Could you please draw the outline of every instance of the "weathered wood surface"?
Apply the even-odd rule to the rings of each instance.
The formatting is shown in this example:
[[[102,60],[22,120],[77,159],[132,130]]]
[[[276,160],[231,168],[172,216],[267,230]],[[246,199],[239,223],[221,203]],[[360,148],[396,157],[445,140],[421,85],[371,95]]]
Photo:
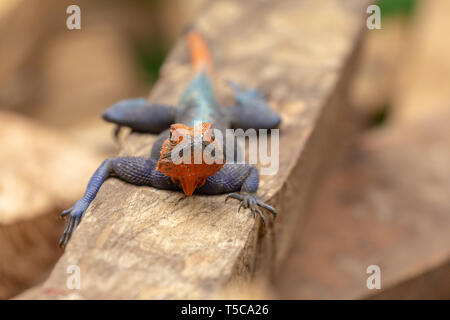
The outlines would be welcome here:
[[[2,111],[0,115],[0,143],[1,147],[0,162],[0,299],[13,296],[30,286],[44,280],[62,252],[54,245],[64,227],[64,223],[59,217],[60,210],[70,205],[81,196],[91,173],[96,167],[101,158],[83,148],[59,131],[46,128],[29,119],[13,113]]]
[[[362,30],[367,2],[361,1],[291,1],[211,1],[204,8],[195,24],[211,45],[217,72],[215,83],[220,101],[226,104],[231,102],[231,92],[225,85],[225,80],[231,78],[243,83],[260,87],[269,92],[271,103],[281,114],[283,122],[280,133],[280,169],[276,175],[262,177],[259,193],[260,197],[277,208],[279,216],[268,232],[263,231],[261,221],[247,211],[237,213],[238,202],[224,203],[225,196],[196,196],[187,198],[181,193],[134,186],[115,179],[109,179],[101,189],[68,247],[49,278],[42,286],[26,292],[20,298],[192,298],[211,297],[228,283],[249,278],[255,273],[263,274],[273,271],[285,253],[297,222],[305,213],[315,182],[332,155],[339,139],[339,120],[345,113],[344,91],[358,41]],[[182,40],[176,47],[163,67],[160,79],[150,97],[151,101],[174,104],[191,76],[186,48]],[[122,155],[148,155],[154,136],[131,134],[123,145]],[[78,265],[81,270],[81,290],[71,290],[66,287],[68,265]]]

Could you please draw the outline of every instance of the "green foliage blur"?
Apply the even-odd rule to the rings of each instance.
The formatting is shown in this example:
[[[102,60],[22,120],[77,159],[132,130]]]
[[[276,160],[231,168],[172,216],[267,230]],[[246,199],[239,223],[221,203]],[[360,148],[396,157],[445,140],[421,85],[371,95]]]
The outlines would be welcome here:
[[[160,67],[164,61],[165,57],[168,52],[168,47],[164,41],[153,41],[150,43],[146,43],[140,42],[135,45],[135,54],[138,66],[139,69],[144,80],[150,84],[152,84],[158,79]]]
[[[149,39],[140,39],[135,42],[133,46],[134,48],[135,59],[137,66],[144,81],[145,81],[151,85],[155,83],[158,78],[160,68],[162,65],[166,56],[170,50],[171,44],[167,39],[163,39],[164,35],[164,32],[156,32],[160,35],[155,38]],[[158,12],[161,11],[161,7],[164,6],[167,0],[133,0],[141,6],[145,10],[150,10],[154,12]],[[152,26],[158,30],[160,27],[156,25]]]
[[[378,4],[380,7],[382,16],[400,15],[407,16],[405,17],[410,16],[413,12],[416,6],[417,2],[417,0],[378,0]]]

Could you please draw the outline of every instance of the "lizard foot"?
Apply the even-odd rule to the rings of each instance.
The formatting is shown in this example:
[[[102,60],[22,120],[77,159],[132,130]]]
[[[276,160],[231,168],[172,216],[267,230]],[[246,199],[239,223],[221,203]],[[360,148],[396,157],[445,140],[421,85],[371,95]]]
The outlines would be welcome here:
[[[240,204],[238,208],[238,213],[242,207],[249,208],[256,218],[256,213],[258,213],[262,219],[265,226],[266,224],[265,217],[259,207],[265,208],[270,212],[276,217],[276,212],[275,208],[267,204],[262,201],[254,194],[247,194],[233,193],[229,193],[225,200],[226,202],[230,198],[241,200]]]
[[[68,209],[64,210],[61,214],[62,217],[69,215],[69,221],[67,226],[63,233],[58,245],[62,248],[66,246],[74,232],[81,220],[87,207],[83,202],[78,201],[74,206]]]

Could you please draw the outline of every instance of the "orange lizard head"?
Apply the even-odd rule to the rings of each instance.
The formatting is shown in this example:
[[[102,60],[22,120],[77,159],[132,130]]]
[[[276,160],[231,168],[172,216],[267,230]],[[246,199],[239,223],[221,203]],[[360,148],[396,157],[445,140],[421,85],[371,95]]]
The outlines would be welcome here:
[[[187,196],[191,196],[196,188],[203,185],[208,177],[213,175],[223,167],[224,163],[224,158],[222,150],[215,140],[212,131],[212,123],[202,122],[193,127],[189,127],[182,124],[175,124],[171,125],[169,138],[164,141],[160,154],[160,158],[157,165],[157,169],[165,175],[171,177],[172,181],[180,185]]]

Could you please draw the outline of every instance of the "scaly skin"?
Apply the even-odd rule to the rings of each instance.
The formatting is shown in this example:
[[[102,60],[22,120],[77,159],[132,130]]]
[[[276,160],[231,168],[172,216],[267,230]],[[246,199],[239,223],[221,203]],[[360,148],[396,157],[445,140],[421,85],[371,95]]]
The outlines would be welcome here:
[[[83,196],[73,207],[62,212],[62,216],[69,216],[69,221],[60,241],[60,246],[66,246],[76,228],[81,221],[89,205],[93,200],[104,181],[110,177],[115,177],[135,185],[142,185],[169,190],[183,190],[188,196],[193,192],[203,194],[219,194],[228,193],[228,198],[241,200],[239,207],[249,208],[254,214],[258,213],[265,224],[265,218],[259,207],[264,208],[275,215],[276,210],[256,197],[259,181],[258,168],[248,164],[226,163],[212,170],[210,165],[204,165],[199,172],[205,174],[182,185],[186,170],[170,178],[164,168],[162,147],[164,143],[170,146],[170,133],[174,127],[181,126],[192,127],[199,122],[222,131],[232,127],[237,128],[272,129],[279,125],[280,117],[269,107],[262,94],[254,89],[243,92],[235,82],[230,83],[234,91],[237,105],[229,108],[222,108],[215,98],[212,85],[207,72],[209,65],[203,65],[205,57],[210,56],[202,51],[200,54],[201,60],[193,58],[193,64],[198,70],[180,99],[177,108],[159,104],[148,104],[144,98],[124,100],[108,108],[103,115],[103,119],[121,126],[126,126],[137,132],[160,133],[159,137],[153,146],[150,157],[119,157],[106,159],[99,167],[91,178]],[[188,36],[191,46],[204,50],[205,46],[198,34],[191,31]],[[168,162],[169,169],[174,167]],[[169,131],[170,125],[176,123]]]

